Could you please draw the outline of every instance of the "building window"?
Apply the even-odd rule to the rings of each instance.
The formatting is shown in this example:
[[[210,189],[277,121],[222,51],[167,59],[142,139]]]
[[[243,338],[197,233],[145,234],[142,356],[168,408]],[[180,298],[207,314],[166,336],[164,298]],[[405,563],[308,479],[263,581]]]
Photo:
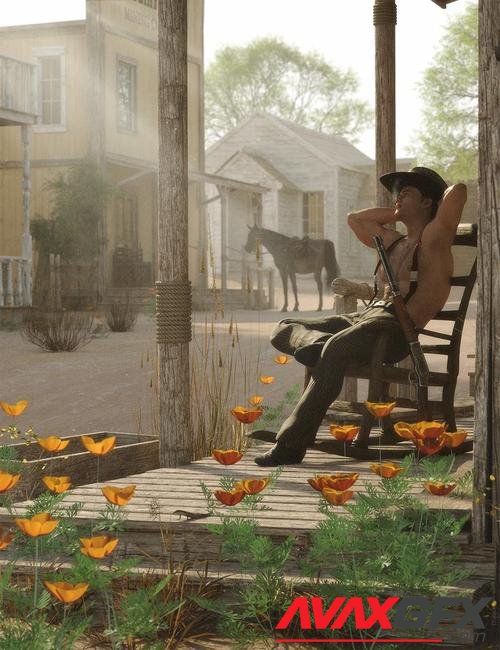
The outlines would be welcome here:
[[[117,122],[119,130],[132,131],[136,131],[136,90],[137,68],[135,64],[119,59],[117,70],[117,105],[118,109]]]
[[[324,238],[324,192],[307,192],[303,194],[303,234],[308,236],[311,238],[316,238],[320,239]]]
[[[137,197],[130,194],[122,194],[115,197],[115,246],[118,248],[136,249],[138,245],[137,230]]]
[[[37,63],[38,110],[40,117],[35,129],[39,131],[50,131],[65,130],[66,122],[65,71],[65,60],[63,48],[54,47],[36,49],[33,53]]]

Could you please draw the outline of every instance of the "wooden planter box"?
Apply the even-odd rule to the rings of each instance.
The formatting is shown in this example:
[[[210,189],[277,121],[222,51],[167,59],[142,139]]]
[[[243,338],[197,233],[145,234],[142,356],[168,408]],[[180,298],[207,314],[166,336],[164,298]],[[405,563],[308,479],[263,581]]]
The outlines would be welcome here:
[[[71,441],[63,452],[51,453],[44,450],[37,443],[12,445],[17,450],[19,459],[25,459],[21,478],[16,486],[9,494],[16,502],[34,498],[47,489],[40,478],[47,475],[52,476],[66,475],[71,477],[72,487],[94,483],[97,479],[97,464],[99,458],[99,482],[125,477],[159,468],[159,441],[157,437],[132,433],[120,433],[98,432],[88,434],[96,441],[111,435],[116,435],[116,446],[110,453],[100,457],[90,454],[84,447],[79,436],[64,437]]]

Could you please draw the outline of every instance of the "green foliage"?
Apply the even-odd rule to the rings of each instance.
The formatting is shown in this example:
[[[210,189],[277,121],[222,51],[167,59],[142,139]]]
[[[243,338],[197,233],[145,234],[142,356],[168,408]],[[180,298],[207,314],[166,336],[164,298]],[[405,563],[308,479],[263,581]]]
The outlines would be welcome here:
[[[185,600],[169,600],[165,602],[159,597],[162,591],[172,579],[171,575],[165,577],[156,584],[148,588],[140,589],[128,592],[121,601],[116,616],[116,629],[112,631],[113,640],[122,641],[138,638],[148,640],[155,640],[160,632],[168,628],[168,617],[184,605]]]
[[[269,637],[273,632],[277,623],[293,599],[293,585],[287,582],[284,576],[284,567],[290,556],[294,543],[294,538],[290,537],[275,544],[270,537],[257,534],[258,524],[253,519],[224,516],[220,525],[207,525],[211,531],[222,536],[222,556],[228,560],[236,560],[243,570],[255,571],[255,578],[236,592],[236,601],[233,606],[218,607],[208,606],[210,610],[219,614],[219,632],[244,644],[251,644],[258,639]]]
[[[14,447],[7,445],[2,445],[0,448],[0,471],[9,473],[14,474],[22,473],[24,468],[23,467],[23,463],[18,459],[18,455],[17,451]]]
[[[283,399],[274,406],[263,406],[264,413],[261,417],[260,422],[268,427],[273,428],[284,419],[286,413],[290,405],[295,405],[302,391],[297,383],[287,391]]]
[[[472,498],[474,495],[474,478],[472,470],[468,470],[463,474],[456,479],[457,486],[451,494],[452,497],[463,498]]]
[[[413,149],[411,153],[417,157],[419,164],[425,164],[435,169],[450,181],[471,180],[478,178],[478,147],[477,130],[478,108],[478,8],[476,3],[466,5],[464,12],[455,17],[444,31],[440,48],[436,52],[432,64],[425,72],[419,87],[424,104],[423,113],[423,128],[416,138],[417,145]]]
[[[421,459],[418,466],[419,472],[423,477],[425,481],[438,481],[446,483],[451,482],[453,479],[452,470],[454,465],[455,459],[454,455],[440,457],[434,456]]]
[[[316,53],[305,53],[275,37],[267,37],[254,40],[246,46],[226,46],[217,52],[214,62],[208,67],[205,77],[205,117],[209,141],[214,141],[248,117],[258,112],[266,112],[316,130],[331,134],[349,136],[352,141],[371,123],[372,114],[366,103],[356,99],[358,80],[352,71],[342,71],[332,66]]]
[[[89,626],[90,621],[78,615],[69,615],[57,626],[49,624],[44,618],[38,616],[27,620],[11,619],[0,621],[0,650],[50,650],[73,650],[77,641],[81,638]]]
[[[113,188],[103,176],[96,162],[88,158],[72,167],[66,175],[61,174],[46,184],[52,195],[53,208],[50,219],[38,218],[31,221],[31,233],[41,254],[56,253],[68,260],[92,260],[98,253],[100,244],[99,225],[102,213]]]

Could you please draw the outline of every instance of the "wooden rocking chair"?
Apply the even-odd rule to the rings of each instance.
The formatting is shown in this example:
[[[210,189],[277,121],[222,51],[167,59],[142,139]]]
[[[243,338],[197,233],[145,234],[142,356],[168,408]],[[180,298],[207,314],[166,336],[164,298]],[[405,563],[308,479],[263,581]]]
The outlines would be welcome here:
[[[451,333],[447,334],[429,329],[420,330],[421,334],[439,339],[442,343],[431,345],[423,343],[422,348],[426,355],[443,355],[447,357],[446,372],[430,372],[429,387],[439,387],[443,393],[440,400],[430,400],[428,405],[433,418],[443,419],[447,424],[447,430],[456,431],[454,398],[459,369],[461,339],[465,318],[476,279],[476,257],[474,259],[467,274],[454,275],[450,285],[464,287],[458,308],[445,307],[433,320],[448,321],[453,324]],[[396,402],[396,406],[415,409],[417,419],[423,407],[416,399],[390,396],[390,386],[395,384],[412,385],[413,369],[384,363],[385,353],[390,342],[387,335],[381,335],[376,343],[371,364],[363,367],[353,365],[347,368],[346,377],[369,379],[368,400],[375,402]],[[335,401],[331,408],[336,412],[362,413],[361,429],[356,441],[356,447],[362,448],[367,446],[371,430],[376,421],[361,402],[339,403]],[[477,224],[462,224],[457,231],[453,246],[477,247]],[[382,420],[383,434],[380,442],[389,444],[395,437],[392,420],[390,415]]]

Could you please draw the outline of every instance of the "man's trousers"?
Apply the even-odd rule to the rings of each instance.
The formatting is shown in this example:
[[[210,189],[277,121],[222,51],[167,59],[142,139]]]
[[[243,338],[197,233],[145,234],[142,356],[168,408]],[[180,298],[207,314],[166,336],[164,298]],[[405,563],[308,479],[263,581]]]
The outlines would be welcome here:
[[[293,355],[298,348],[325,340],[319,361],[311,369],[311,378],[299,401],[290,415],[281,426],[276,438],[278,446],[305,453],[306,448],[314,443],[315,437],[328,408],[341,391],[346,368],[350,363],[363,364],[370,363],[373,349],[379,335],[387,332],[390,336],[390,343],[386,361],[394,363],[408,356],[409,349],[398,321],[392,310],[392,305],[382,307],[378,306],[368,307],[364,311],[341,315],[307,320],[288,318],[278,322],[271,336],[272,345],[283,353]]]

